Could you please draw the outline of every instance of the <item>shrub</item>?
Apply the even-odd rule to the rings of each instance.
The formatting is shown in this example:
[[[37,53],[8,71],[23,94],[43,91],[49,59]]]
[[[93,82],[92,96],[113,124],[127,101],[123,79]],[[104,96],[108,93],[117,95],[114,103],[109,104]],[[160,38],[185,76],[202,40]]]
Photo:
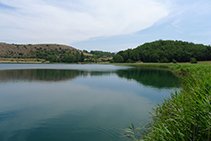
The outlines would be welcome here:
[[[118,54],[116,54],[113,58],[114,62],[117,63],[122,63],[124,60],[122,56]]]
[[[197,62],[196,58],[192,58],[194,57],[190,58],[190,62],[193,63],[197,63]]]
[[[172,59],[173,64],[174,63],[176,63],[178,62],[174,59]]]
[[[134,62],[130,59],[129,59],[125,62],[129,63],[133,63]]]

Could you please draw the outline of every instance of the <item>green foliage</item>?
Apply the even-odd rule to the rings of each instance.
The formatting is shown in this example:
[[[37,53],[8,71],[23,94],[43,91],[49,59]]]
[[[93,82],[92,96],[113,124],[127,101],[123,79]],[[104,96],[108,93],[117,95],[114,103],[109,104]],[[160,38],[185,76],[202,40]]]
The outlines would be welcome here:
[[[124,61],[123,57],[121,55],[117,54],[113,57],[114,62],[116,63],[120,63]]]
[[[170,61],[165,57],[164,57],[160,59],[160,63],[168,63]]]
[[[156,62],[167,63],[172,60],[177,60],[177,62],[189,62],[192,57],[196,58],[196,60],[200,61],[211,60],[211,47],[200,44],[196,44],[180,41],[172,41],[168,40],[166,41],[161,40],[153,42],[149,43],[146,43],[134,49],[130,49],[123,51],[118,52],[118,54],[122,56],[124,60],[125,63],[129,59],[130,59],[134,62],[141,60],[144,62]]]
[[[101,51],[93,51],[93,49],[90,53],[97,56],[98,58],[103,57],[112,57],[116,54],[113,53]]]
[[[175,91],[175,93],[171,94],[171,98],[166,99],[160,104],[159,104],[153,109],[154,111],[152,115],[153,122],[151,123],[149,128],[147,128],[148,133],[142,137],[147,141],[190,141],[207,141],[211,140],[211,76],[211,66],[205,66],[199,65],[201,66],[195,66],[190,68],[191,70],[188,76],[184,77],[182,87],[180,92]]]
[[[76,58],[74,55],[70,54],[69,55],[65,54],[64,57],[63,61],[68,63],[72,63],[75,62]]]
[[[84,57],[85,59],[83,52],[81,52],[80,61],[80,62],[84,62]]]
[[[56,57],[53,55],[48,55],[46,56],[46,60],[47,60],[51,62],[55,62],[56,61]]]
[[[54,49],[49,49],[43,48],[45,49],[40,48],[36,48],[36,57],[41,59],[45,59],[51,62],[55,62],[70,63],[84,62],[84,54],[82,53],[77,52],[79,51],[74,51],[67,49],[62,49],[61,46],[58,50],[57,48],[53,50]]]
[[[25,53],[20,52],[19,55],[21,56]]]
[[[172,59],[173,64],[174,63],[176,63],[178,62],[174,59]]]
[[[133,63],[134,62],[130,59],[129,59],[125,62],[129,63]]]
[[[197,63],[197,62],[196,58],[192,58],[194,57],[190,58],[190,62],[193,63]]]
[[[133,69],[123,70],[119,70],[116,72],[119,77],[124,78],[131,80],[134,80],[143,85],[147,86],[151,86],[157,88],[157,89],[166,88],[178,87],[179,81],[180,80],[169,71],[160,69],[161,68],[156,69],[148,68],[140,68],[142,67]],[[146,76],[151,76],[150,79]]]
[[[83,52],[88,53],[88,51],[87,50],[83,50]]]
[[[131,126],[128,126],[128,130],[126,130],[126,132],[125,136],[126,136],[131,139],[137,141],[139,141],[139,136],[137,136],[138,132],[137,134],[137,130],[139,130],[139,128],[135,128],[134,124],[132,122]]]

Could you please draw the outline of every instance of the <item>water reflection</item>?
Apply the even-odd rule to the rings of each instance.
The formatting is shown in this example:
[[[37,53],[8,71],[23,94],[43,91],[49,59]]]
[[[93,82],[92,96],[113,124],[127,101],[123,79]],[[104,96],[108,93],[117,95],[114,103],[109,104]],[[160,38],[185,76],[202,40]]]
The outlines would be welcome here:
[[[160,69],[142,68],[132,68],[134,69],[123,70],[119,70],[115,73],[117,73],[119,77],[125,78],[131,80],[131,79],[137,81],[137,82],[142,84],[146,86],[150,86],[156,88],[167,88],[178,87],[179,83],[179,78],[178,78],[175,76],[169,71]]]
[[[168,88],[177,87],[179,83],[179,79],[173,75],[172,74],[171,72],[157,69],[141,68],[130,68],[132,69],[109,71],[94,71],[74,70],[68,70],[48,69],[44,69],[14,70],[4,70],[0,71],[0,82],[13,81],[21,80],[30,81],[41,81],[46,82],[51,81],[55,82],[60,81],[70,80],[80,76],[89,76],[87,75],[94,76],[101,76],[113,74],[117,74],[119,77],[128,79],[129,80],[134,80],[139,83],[143,85],[161,89],[162,88]]]
[[[55,141],[59,140],[64,141],[70,140],[87,141],[99,140],[103,141],[112,140],[118,141],[125,140],[121,138],[121,129],[126,127],[126,125],[132,123],[137,124],[141,121],[143,121],[149,117],[148,112],[151,108],[149,104],[151,102],[149,99],[140,96],[133,92],[122,90],[122,87],[126,88],[128,83],[127,81],[119,79],[115,74],[107,76],[102,76],[102,75],[94,77],[90,75],[86,77],[78,77],[69,81],[57,81],[53,83],[43,83],[31,81],[30,83],[22,81],[0,84],[1,93],[0,96],[0,140],[11,141],[20,141],[24,140],[29,141],[44,141],[48,140]],[[112,81],[122,85],[120,88],[110,89],[109,85]],[[142,90],[138,86],[133,89]],[[90,85],[96,85],[100,86],[95,88]],[[104,85],[108,89],[101,89]]]
[[[161,89],[168,87],[174,87],[172,82],[177,82],[176,78],[169,72],[163,72],[155,70],[150,70],[138,68],[117,69],[113,66],[104,66],[103,70],[95,69],[91,68],[87,69],[68,70],[63,68],[51,69],[10,70],[0,70],[0,140],[5,141],[44,141],[48,140],[55,141],[59,140],[64,141],[74,140],[81,141],[92,141],[97,140],[106,141],[110,140],[121,141],[126,139],[121,137],[123,134],[121,129],[132,123],[136,125],[149,119],[150,116],[148,112],[152,109],[152,103],[160,102],[164,97],[169,96],[170,89]],[[155,84],[155,82],[162,83],[159,81],[167,81],[161,84]],[[148,79],[152,79],[153,82],[148,82]],[[170,86],[167,82],[172,83]]]
[[[25,80],[30,81],[61,81],[73,79],[77,77],[78,76],[85,75],[83,76],[87,75],[87,71],[83,71],[67,70],[61,70],[43,69],[33,69],[29,70],[25,69],[27,70],[4,70],[0,71],[0,81],[4,82],[7,81]]]

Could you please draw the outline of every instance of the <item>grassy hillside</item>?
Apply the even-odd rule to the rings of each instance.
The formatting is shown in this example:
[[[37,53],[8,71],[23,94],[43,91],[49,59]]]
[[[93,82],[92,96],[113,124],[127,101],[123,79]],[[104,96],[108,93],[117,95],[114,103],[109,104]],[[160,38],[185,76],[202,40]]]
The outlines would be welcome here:
[[[52,50],[57,51],[63,51],[67,52],[70,51],[77,52],[77,49],[74,48],[69,46],[56,44],[28,44],[22,45],[18,44],[14,44],[0,43],[0,57],[3,58],[15,58],[22,57],[31,58],[35,58],[39,51],[45,53],[47,53]]]
[[[90,63],[103,62],[107,62],[111,60],[114,54],[109,52],[97,51],[93,51],[89,52],[85,50],[83,51],[77,50],[77,49],[70,46],[63,45],[57,44],[27,44],[23,45],[19,44],[14,44],[0,43],[0,63],[47,63],[51,62],[60,63],[74,63],[83,62]]]
[[[22,63],[27,62],[25,63],[45,62],[78,62],[80,58],[81,52],[78,50],[72,47],[64,45],[54,44],[27,44],[23,45],[19,44],[14,44],[0,43],[0,58],[1,62],[10,63],[20,62]],[[70,58],[69,56],[72,55],[71,58],[72,60],[68,59]],[[77,59],[75,58],[78,57]]]

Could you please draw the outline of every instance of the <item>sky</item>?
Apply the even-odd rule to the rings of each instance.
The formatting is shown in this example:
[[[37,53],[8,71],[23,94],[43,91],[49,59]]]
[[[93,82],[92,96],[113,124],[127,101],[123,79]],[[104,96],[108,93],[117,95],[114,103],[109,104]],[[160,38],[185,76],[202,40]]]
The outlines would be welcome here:
[[[130,48],[135,48],[142,44],[162,39],[163,40],[179,40],[202,44],[211,45],[211,0],[0,0],[0,42],[20,44],[29,44],[48,43],[69,45],[81,50],[99,50],[112,52],[116,52]]]

